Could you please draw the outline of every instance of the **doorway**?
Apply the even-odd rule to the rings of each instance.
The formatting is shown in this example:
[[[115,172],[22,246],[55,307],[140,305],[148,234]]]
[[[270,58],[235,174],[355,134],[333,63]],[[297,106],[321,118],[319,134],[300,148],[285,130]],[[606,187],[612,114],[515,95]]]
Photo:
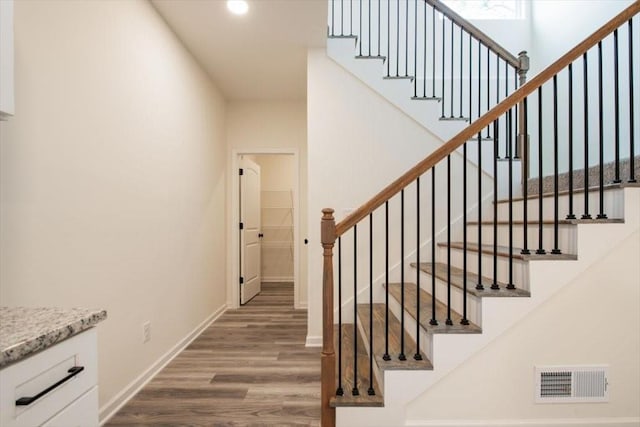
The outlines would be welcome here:
[[[243,305],[260,292],[260,285],[267,282],[270,289],[280,286],[284,289],[293,287],[295,302],[298,294],[297,280],[298,270],[297,262],[298,210],[298,174],[297,153],[293,152],[286,153],[235,153],[234,159],[239,169],[247,169],[238,174],[237,193],[234,198],[237,202],[237,213],[240,224],[240,230],[237,234],[237,262],[235,262],[239,287],[232,297],[239,305]],[[258,227],[249,227],[249,223],[257,217],[259,222]],[[255,194],[249,195],[256,190],[251,189],[252,182],[260,187]],[[259,263],[254,259],[259,252]],[[254,243],[260,245],[257,251]],[[254,178],[257,172],[258,178]],[[257,209],[257,213],[251,213]],[[256,277],[259,283],[255,283]]]

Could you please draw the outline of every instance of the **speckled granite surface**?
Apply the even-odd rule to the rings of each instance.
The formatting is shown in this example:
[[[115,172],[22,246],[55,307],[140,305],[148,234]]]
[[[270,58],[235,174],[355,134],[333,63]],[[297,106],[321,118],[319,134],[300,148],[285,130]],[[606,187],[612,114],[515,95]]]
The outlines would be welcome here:
[[[32,354],[74,335],[95,325],[106,318],[107,314],[105,310],[98,310],[74,308],[70,309],[55,308],[0,307],[0,368],[20,360]]]

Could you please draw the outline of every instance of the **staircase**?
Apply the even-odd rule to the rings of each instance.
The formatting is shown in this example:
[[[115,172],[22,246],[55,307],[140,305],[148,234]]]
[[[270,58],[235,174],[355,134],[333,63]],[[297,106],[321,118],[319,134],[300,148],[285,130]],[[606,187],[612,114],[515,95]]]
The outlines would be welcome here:
[[[323,286],[322,425],[394,426],[411,424],[422,394],[548,300],[597,261],[640,230],[640,196],[636,140],[640,125],[633,110],[639,94],[633,75],[639,61],[633,47],[640,2],[634,3],[547,69],[504,96],[486,97],[490,104],[466,116],[471,122],[426,158],[336,225],[332,209],[324,209],[321,227],[324,263]],[[615,51],[615,71],[603,73],[602,47],[604,42]],[[416,81],[421,69],[407,61],[405,72],[386,77]],[[615,114],[603,107],[603,87],[614,88]],[[375,52],[357,53],[370,59],[390,61],[376,49],[369,29],[369,45]],[[434,100],[442,103],[448,91],[445,77],[438,81],[445,89]],[[473,97],[474,88],[456,93],[452,77],[450,93]],[[527,185],[518,185],[520,172],[516,165],[520,159]],[[437,77],[432,74],[421,83],[425,92]],[[427,6],[440,7],[437,0],[425,2],[424,16],[428,17]],[[477,101],[458,104],[461,113]],[[375,19],[375,8],[359,9]],[[333,34],[329,36],[351,38],[352,34]],[[421,16],[416,1],[414,18]],[[605,161],[605,153],[612,154],[613,161]],[[443,35],[448,30],[443,18]],[[411,16],[407,1],[406,17]]]

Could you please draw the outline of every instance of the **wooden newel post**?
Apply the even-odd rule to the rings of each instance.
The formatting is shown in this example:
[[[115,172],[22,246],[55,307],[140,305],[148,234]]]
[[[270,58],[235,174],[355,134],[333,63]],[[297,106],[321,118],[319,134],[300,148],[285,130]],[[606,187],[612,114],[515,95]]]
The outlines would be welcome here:
[[[526,185],[529,177],[529,144],[526,126],[526,117],[524,105],[524,101],[520,101],[518,105],[518,137],[517,144],[519,145],[518,149],[521,159],[521,182],[523,186]],[[526,76],[530,66],[530,62],[526,51],[519,52],[519,58],[520,66],[518,70],[519,82],[520,87],[526,83]]]
[[[335,427],[336,420],[335,409],[330,406],[330,400],[335,395],[336,385],[336,358],[334,346],[334,335],[333,314],[334,308],[333,285],[333,249],[336,238],[335,220],[333,215],[334,209],[327,208],[322,210],[323,214],[321,225],[321,241],[323,248],[323,297],[322,301],[323,337],[323,342],[321,360],[321,427]]]

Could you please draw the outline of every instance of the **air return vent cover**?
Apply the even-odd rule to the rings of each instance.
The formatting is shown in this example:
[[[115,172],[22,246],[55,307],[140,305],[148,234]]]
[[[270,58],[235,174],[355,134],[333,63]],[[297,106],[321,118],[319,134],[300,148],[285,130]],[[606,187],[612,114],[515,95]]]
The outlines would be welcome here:
[[[536,366],[536,403],[564,403],[575,402],[579,403],[598,402],[605,402],[609,400],[607,386],[608,366],[604,365],[595,366]]]

